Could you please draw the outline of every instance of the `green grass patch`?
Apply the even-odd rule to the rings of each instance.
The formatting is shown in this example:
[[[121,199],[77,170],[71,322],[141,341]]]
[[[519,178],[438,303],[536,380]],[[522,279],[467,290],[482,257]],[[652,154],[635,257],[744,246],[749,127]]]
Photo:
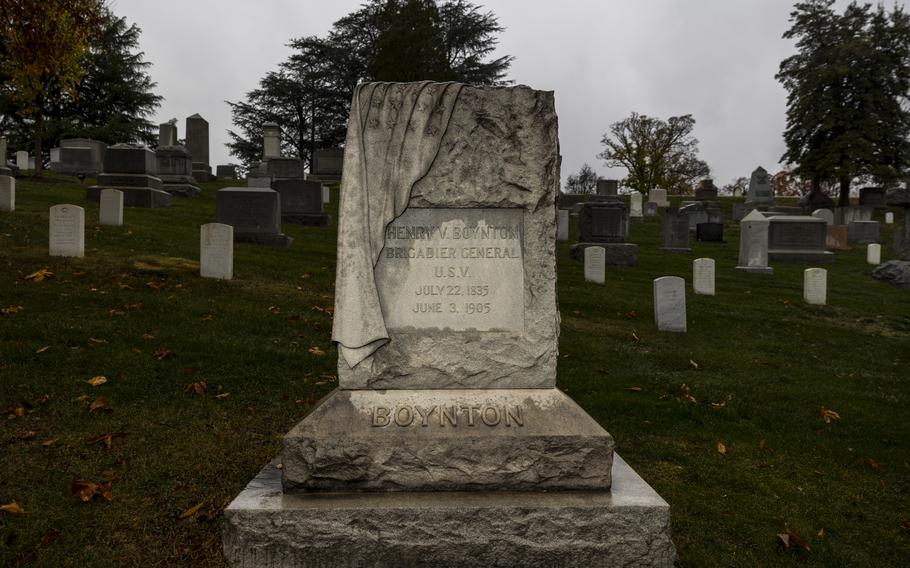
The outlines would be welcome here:
[[[17,502],[25,514],[0,512],[0,565],[59,566],[220,566],[221,511],[264,464],[280,453],[280,439],[335,383],[335,350],[330,340],[337,228],[283,227],[296,240],[288,249],[236,244],[234,280],[226,282],[198,278],[199,225],[214,220],[214,193],[223,183],[204,184],[202,195],[161,210],[126,209],[123,227],[100,227],[97,204],[84,203],[83,190],[68,177],[19,181],[16,213],[0,215],[0,307],[10,312],[0,316],[0,505]],[[673,533],[682,566],[903,566],[910,555],[910,426],[906,423],[910,361],[910,294],[871,279],[863,246],[841,254],[829,268],[828,307],[806,306],[802,301],[802,266],[777,264],[773,277],[736,272],[738,231],[728,224],[726,244],[696,243],[691,256],[659,253],[660,224],[654,219],[632,226],[632,241],[639,245],[639,267],[608,269],[606,285],[585,284],[581,264],[569,260],[568,243],[558,243],[559,297],[562,325],[559,384],[616,438],[618,451],[672,506]],[[47,257],[48,207],[66,201],[86,208],[86,258],[66,259]],[[652,279],[675,274],[688,280],[688,334],[657,333],[653,322]],[[691,261],[701,255],[717,259],[717,297],[695,296],[691,291]],[[97,495],[88,503],[69,493],[72,481],[111,482],[111,502]],[[810,543],[811,551],[782,549],[776,536],[789,529]],[[39,283],[25,277],[45,268],[53,274]],[[825,423],[820,409],[836,410],[841,419]],[[106,441],[88,442],[109,433],[126,433]],[[107,381],[95,387],[85,382],[100,375]],[[337,220],[337,188],[329,213]],[[894,226],[882,226],[888,243]],[[104,408],[89,410],[103,396]]]

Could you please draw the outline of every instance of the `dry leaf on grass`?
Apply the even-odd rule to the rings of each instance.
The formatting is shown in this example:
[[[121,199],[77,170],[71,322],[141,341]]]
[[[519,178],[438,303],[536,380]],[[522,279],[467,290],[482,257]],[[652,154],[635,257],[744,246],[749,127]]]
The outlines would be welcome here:
[[[193,507],[192,507],[182,512],[178,517],[181,520],[194,516],[199,510],[203,507],[207,500],[205,499]]]
[[[0,308],[0,315],[10,315],[19,313],[23,308],[21,305],[12,305],[4,308]]]
[[[312,354],[317,356],[321,356],[326,354],[325,353],[320,347],[316,346],[311,346],[308,351]]]
[[[77,497],[84,502],[88,502],[92,500],[96,494],[108,501],[112,501],[112,497],[111,482],[109,481],[99,484],[85,480],[72,480],[70,487],[70,494]]]
[[[825,423],[829,423],[842,419],[838,412],[825,408],[823,405],[819,410],[821,418]]]
[[[49,345],[40,348],[36,350],[36,354],[39,354],[44,352],[50,349],[50,347]]]
[[[124,437],[129,434],[125,432],[113,432],[111,433],[104,434],[97,436],[91,437],[86,440],[86,445],[93,445],[103,443],[109,450],[112,446],[112,439],[117,438]]]
[[[0,511],[12,514],[24,514],[26,511],[15,501],[7,504],[0,505]]]
[[[165,347],[159,347],[153,354],[154,357],[159,360],[163,360],[177,356],[174,352],[169,349]]]
[[[108,412],[112,411],[108,406],[108,402],[105,396],[101,396],[94,400],[89,407],[89,413],[98,412]]]
[[[641,392],[643,388],[639,387],[627,387],[626,390],[633,392]]]
[[[800,548],[806,551],[811,551],[811,546],[804,540],[788,528],[785,532],[777,535],[779,540],[785,549],[796,548]]]
[[[85,381],[87,383],[93,387],[96,387],[104,384],[109,380],[104,376],[95,376],[90,379]]]
[[[39,270],[28,275],[23,279],[30,280],[36,283],[41,282],[47,278],[53,277],[53,273],[46,267]]]
[[[689,362],[690,366],[694,368],[695,369],[699,369],[699,367],[698,363],[693,360],[690,359]]]
[[[109,341],[105,339],[99,338],[89,337],[88,341],[90,345],[98,345],[109,344]]]
[[[686,384],[682,384],[681,387],[682,394],[681,397],[684,401],[690,402],[697,405],[697,400],[692,395],[689,388]]]
[[[728,450],[724,443],[718,442],[717,445],[717,450],[719,454],[726,455],[728,452]]]
[[[207,382],[204,380],[198,382],[187,384],[184,388],[184,393],[203,395],[206,393],[207,386]]]

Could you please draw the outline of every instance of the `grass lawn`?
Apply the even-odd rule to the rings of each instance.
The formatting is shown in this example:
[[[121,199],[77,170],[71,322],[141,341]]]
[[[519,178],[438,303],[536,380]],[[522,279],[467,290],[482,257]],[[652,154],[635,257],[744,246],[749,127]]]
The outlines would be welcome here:
[[[69,178],[19,179],[16,213],[0,215],[0,341],[0,505],[17,504],[25,513],[0,511],[0,566],[220,566],[221,510],[281,448],[280,439],[335,383],[335,350],[330,341],[336,228],[283,227],[296,240],[288,250],[236,244],[234,281],[222,282],[198,278],[199,225],[214,220],[216,184],[205,184],[200,198],[177,199],[165,210],[126,209],[123,227],[99,227],[97,205],[84,203],[83,190]],[[569,260],[569,243],[558,243],[559,297],[562,320],[559,384],[615,437],[619,453],[671,504],[674,539],[682,566],[906,566],[910,553],[910,294],[871,279],[862,245],[842,254],[828,267],[828,307],[808,306],[802,300],[802,265],[776,265],[773,277],[736,272],[738,230],[728,225],[726,244],[695,244],[691,256],[659,253],[660,225],[655,219],[632,226],[632,241],[639,245],[639,267],[608,269],[606,285],[585,284],[581,265]],[[47,257],[47,208],[65,201],[86,207],[85,259]],[[651,279],[675,274],[688,280],[688,334],[658,333],[653,323]],[[696,296],[691,291],[691,261],[702,255],[717,260],[717,297]],[[806,543],[785,549],[777,535],[788,531]],[[53,274],[40,282],[26,277],[45,268]],[[329,210],[336,220],[337,190]],[[94,376],[107,379],[96,387],[88,383]],[[70,490],[83,488],[86,503]],[[888,244],[894,226],[883,226]]]

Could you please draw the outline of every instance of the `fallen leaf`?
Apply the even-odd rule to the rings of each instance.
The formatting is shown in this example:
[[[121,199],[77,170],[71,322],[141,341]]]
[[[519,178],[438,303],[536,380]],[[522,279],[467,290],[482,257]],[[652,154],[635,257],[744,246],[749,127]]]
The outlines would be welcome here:
[[[818,531],[817,536],[818,538],[823,540],[825,536],[825,532],[824,528],[823,528]]]
[[[599,367],[598,372],[605,375],[609,375],[609,371],[606,369],[604,368],[600,368]]]
[[[0,510],[12,514],[24,514],[25,510],[15,501],[4,505],[0,505]]]
[[[89,407],[89,412],[91,413],[97,411],[109,411],[107,404],[108,402],[105,396],[101,396],[94,400]]]
[[[105,344],[109,344],[108,340],[91,337],[88,340],[90,344],[99,345]]]
[[[187,384],[184,388],[184,392],[192,394],[193,393],[200,395],[204,395],[206,391],[207,387],[207,382],[204,380],[198,382]]]
[[[45,534],[40,542],[38,546],[41,547],[45,546],[58,538],[62,531],[58,529],[52,529]]]
[[[53,273],[49,271],[47,267],[46,267],[39,270],[28,275],[23,279],[27,280],[31,280],[36,283],[41,282],[47,278],[53,277]]]
[[[23,308],[21,305],[12,305],[4,308],[0,308],[0,314],[5,315],[10,315],[19,313]]]
[[[641,387],[627,387],[626,391],[627,390],[634,392],[640,392],[642,391]]]
[[[330,315],[332,315],[334,311],[334,310],[333,306],[329,306],[325,307],[324,311]]]
[[[104,376],[95,376],[90,379],[85,381],[85,382],[94,387],[96,387],[104,384],[107,382],[107,378]]]
[[[905,530],[910,530],[910,520],[905,520],[900,523],[901,528]]]
[[[129,309],[136,310],[140,310],[143,306],[144,305],[140,302],[138,303],[130,304],[127,306]]]
[[[325,354],[325,353],[320,347],[316,346],[312,346],[308,351],[312,354],[317,356],[321,356]]]
[[[202,321],[212,321],[213,317],[213,315],[212,314],[208,314],[202,317]]]
[[[289,317],[290,321],[299,321],[301,318],[302,317],[298,314],[294,314]]]
[[[871,458],[867,458],[866,462],[872,469],[876,470],[880,470],[882,469],[882,465],[872,458],[870,457]]]
[[[131,290],[134,288],[133,287],[127,284],[122,283],[118,283],[118,287],[122,290]]]
[[[143,340],[144,339],[149,340],[155,339],[155,337],[151,332],[147,331],[142,335]]]
[[[197,513],[203,506],[206,502],[206,498],[203,501],[192,507],[184,511],[177,517],[181,520],[191,517]]]
[[[282,313],[280,307],[276,306],[271,306],[268,308],[270,312],[271,313],[275,315]]]
[[[697,400],[692,396],[689,388],[686,384],[682,384],[681,387],[683,400],[690,402],[697,405]]]
[[[310,278],[310,274],[308,273],[304,273],[300,275],[301,280],[302,279],[305,279]]]
[[[47,447],[48,447],[54,444],[57,440],[58,439],[50,439],[42,442],[42,446]]]
[[[50,347],[49,345],[40,348],[36,350],[36,354],[39,354],[44,352],[50,349]]]
[[[624,313],[625,317],[629,319],[634,319],[638,317],[638,312],[634,310],[631,310]]]
[[[152,354],[156,359],[161,360],[167,359],[175,356],[175,353],[169,349],[164,347],[160,347]]]
[[[632,337],[635,342],[640,342],[641,340],[640,338],[634,330],[632,333]]]
[[[727,447],[723,443],[719,442],[717,444],[717,450],[720,454],[725,455],[728,453]]]
[[[126,314],[126,312],[122,310],[115,308],[109,310],[109,316],[113,317],[114,316],[121,316]]]
[[[153,281],[146,282],[146,286],[154,290],[159,290],[163,289],[166,285],[165,283]]]
[[[29,430],[29,431],[22,432],[19,436],[19,439],[26,441],[31,439],[35,437],[37,432],[33,431]]]
[[[827,423],[829,423],[842,419],[838,412],[825,408],[823,405],[819,410],[822,420]]]
[[[113,432],[111,433],[103,434],[89,438],[85,441],[87,445],[93,445],[98,444],[103,442],[109,450],[112,446],[112,439],[117,438],[124,437],[129,434],[125,432]]]
[[[759,449],[764,450],[766,445],[766,442],[764,438],[762,438],[759,443]]]
[[[89,502],[98,491],[100,487],[99,485],[93,482],[85,480],[72,480],[70,487],[70,492],[72,496],[78,497],[82,502]]]
[[[694,369],[698,369],[699,367],[698,363],[693,360],[690,359],[689,361],[690,367],[691,365]]]
[[[783,545],[785,549],[789,549],[792,547],[796,547],[801,548],[806,551],[812,550],[809,544],[789,529],[787,531],[777,535],[780,541]]]

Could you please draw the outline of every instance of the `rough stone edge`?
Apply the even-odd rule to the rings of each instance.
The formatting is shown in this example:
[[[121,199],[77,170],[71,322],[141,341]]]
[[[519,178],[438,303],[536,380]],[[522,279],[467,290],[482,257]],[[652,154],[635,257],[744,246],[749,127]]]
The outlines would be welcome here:
[[[279,471],[276,460],[266,466],[225,509],[223,551],[227,565],[235,568],[339,566],[387,566],[392,560],[410,565],[504,566],[509,565],[535,566],[672,567],[676,556],[670,533],[670,506],[617,454],[613,463],[613,489],[609,492],[586,492],[348,493],[283,496]],[[440,511],[445,511],[444,524],[440,524]],[[501,515],[483,514],[500,509]]]

